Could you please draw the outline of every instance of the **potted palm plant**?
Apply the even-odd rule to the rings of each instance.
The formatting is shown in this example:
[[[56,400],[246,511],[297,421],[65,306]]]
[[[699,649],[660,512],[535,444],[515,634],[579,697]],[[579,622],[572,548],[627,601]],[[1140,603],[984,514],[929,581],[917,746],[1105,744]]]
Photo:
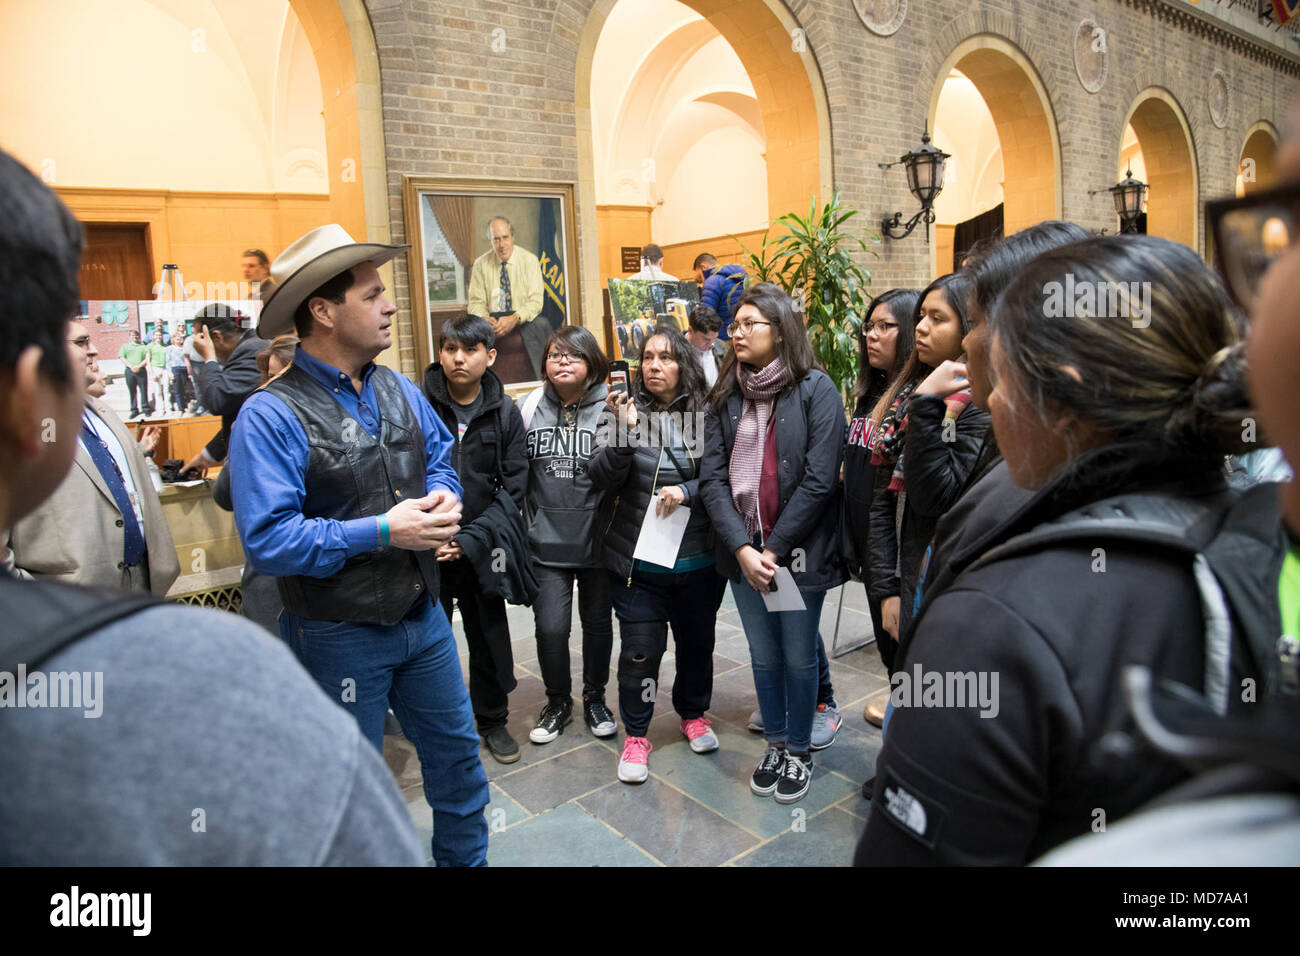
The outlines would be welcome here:
[[[845,225],[858,211],[842,206],[838,192],[818,210],[816,196],[811,201],[808,217],[788,212],[774,222],[785,231],[775,237],[767,230],[756,253],[745,247],[747,270],[756,281],[772,281],[785,289],[802,309],[816,359],[840,388],[847,406],[848,393],[857,379],[859,358],[858,333],[869,300],[865,292],[870,283],[870,273],[855,263],[850,254],[855,250],[874,253],[867,243],[880,243],[879,234],[853,235]]]

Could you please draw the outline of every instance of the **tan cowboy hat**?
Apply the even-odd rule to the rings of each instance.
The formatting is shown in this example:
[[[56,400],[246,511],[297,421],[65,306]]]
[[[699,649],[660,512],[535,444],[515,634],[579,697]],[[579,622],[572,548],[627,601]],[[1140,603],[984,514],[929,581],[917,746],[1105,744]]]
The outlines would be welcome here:
[[[276,286],[264,302],[258,325],[258,334],[267,340],[294,330],[294,314],[300,304],[314,291],[331,278],[356,265],[366,262],[379,266],[407,249],[410,245],[389,245],[373,243],[356,243],[339,224],[329,224],[309,231],[286,248],[273,262],[270,273]]]

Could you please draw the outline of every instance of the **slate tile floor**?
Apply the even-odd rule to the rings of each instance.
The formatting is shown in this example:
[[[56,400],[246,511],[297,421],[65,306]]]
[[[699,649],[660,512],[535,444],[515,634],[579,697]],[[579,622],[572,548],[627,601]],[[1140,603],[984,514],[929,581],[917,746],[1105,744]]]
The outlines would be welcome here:
[[[575,720],[555,742],[539,747],[526,739],[545,698],[536,658],[531,609],[509,608],[518,687],[512,695],[509,729],[521,746],[521,760],[508,766],[496,762],[484,747],[481,752],[490,787],[488,861],[492,866],[848,866],[869,809],[860,794],[861,782],[872,774],[882,735],[861,718],[866,699],[885,692],[888,680],[872,644],[831,660],[831,675],[844,720],[835,743],[814,756],[814,784],[805,799],[787,807],[750,793],[747,780],[764,748],[761,736],[747,731],[748,716],[756,707],[748,649],[729,588],[718,616],[711,718],[722,747],[712,754],[695,755],[680,732],[670,701],[675,668],[671,642],[661,670],[660,702],[650,729],[650,779],[633,787],[615,778],[624,733],[602,741],[591,736],[575,707]],[[427,848],[433,821],[421,788],[421,771],[412,745],[402,737],[386,736],[384,754],[401,787],[422,842]],[[844,595],[839,643],[844,648],[871,636],[863,586],[851,581]],[[829,591],[822,615],[822,632],[829,653],[841,591]],[[575,688],[581,688],[580,628],[575,603],[571,654]],[[616,670],[619,648],[617,624],[606,703],[617,713]],[[465,670],[467,655],[459,613],[453,623]]]

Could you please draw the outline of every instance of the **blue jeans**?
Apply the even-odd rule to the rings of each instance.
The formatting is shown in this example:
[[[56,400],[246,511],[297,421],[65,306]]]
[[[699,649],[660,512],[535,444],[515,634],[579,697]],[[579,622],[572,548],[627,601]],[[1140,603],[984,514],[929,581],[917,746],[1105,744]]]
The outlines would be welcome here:
[[[426,599],[402,621],[392,626],[315,620],[301,617],[285,608],[279,619],[280,634],[329,697],[354,715],[364,736],[381,752],[385,716],[390,705],[408,739],[415,745],[421,763],[425,796],[433,812],[432,856],[438,866],[485,865],[489,831],[483,811],[489,800],[488,785],[479,754],[480,744],[451,626],[444,612]]]
[[[791,751],[809,753],[813,719],[818,697],[818,669],[819,623],[825,592],[799,590],[806,607],[804,611],[768,612],[761,596],[742,578],[731,583],[733,595],[749,645],[756,692],[764,726],[764,735],[769,744],[785,743]]]

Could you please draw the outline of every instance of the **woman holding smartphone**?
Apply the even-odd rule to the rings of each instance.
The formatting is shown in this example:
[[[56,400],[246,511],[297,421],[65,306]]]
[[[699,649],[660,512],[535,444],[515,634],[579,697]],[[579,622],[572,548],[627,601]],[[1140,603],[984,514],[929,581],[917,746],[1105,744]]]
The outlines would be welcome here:
[[[590,480],[589,467],[597,422],[605,407],[607,360],[591,332],[579,326],[563,326],[552,333],[544,351],[545,384],[525,399],[522,408],[530,468],[526,514],[539,592],[533,605],[539,665],[548,697],[529,739],[537,745],[552,742],[573,719],[569,647],[573,588],[576,580],[583,635],[583,703],[585,720],[593,736],[612,737],[618,729],[604,699],[613,641],[612,615],[607,575],[601,565],[599,538],[609,514],[604,493]]]
[[[695,753],[715,751],[720,744],[705,713],[710,706],[716,615],[726,583],[715,571],[713,534],[706,510],[699,501],[701,422],[705,397],[704,374],[687,340],[676,329],[660,326],[642,345],[638,378],[631,393],[613,390],[606,399],[610,412],[601,420],[589,471],[594,486],[617,493],[613,516],[603,536],[603,557],[621,638],[618,674],[620,716],[627,734],[617,773],[624,783],[641,783],[648,777],[649,730],[658,690],[659,670],[671,625],[677,662],[671,702],[680,719],[680,729]],[[670,516],[681,507],[691,511],[672,566],[634,559],[641,530],[651,506],[657,519]]]
[[[897,643],[907,632],[918,584],[923,576],[925,555],[937,522],[958,497],[973,466],[989,424],[989,413],[971,404],[960,342],[969,329],[965,311],[972,284],[963,273],[954,273],[936,279],[920,294],[915,320],[915,348],[904,369],[873,409],[872,464],[877,468],[870,517],[870,594],[881,602],[882,629]]]
[[[774,794],[779,803],[793,803],[807,794],[812,777],[811,734],[818,687],[817,647],[820,612],[826,591],[845,580],[836,544],[839,509],[833,506],[843,452],[845,417],[839,391],[824,371],[817,367],[804,325],[789,296],[773,283],[758,283],[741,296],[731,328],[733,346],[709,398],[700,489],[715,531],[717,568],[729,580],[750,648],[755,683],[768,749],[750,778],[750,789],[758,795]],[[770,611],[764,597],[785,582],[781,600],[803,605],[803,610]]]

